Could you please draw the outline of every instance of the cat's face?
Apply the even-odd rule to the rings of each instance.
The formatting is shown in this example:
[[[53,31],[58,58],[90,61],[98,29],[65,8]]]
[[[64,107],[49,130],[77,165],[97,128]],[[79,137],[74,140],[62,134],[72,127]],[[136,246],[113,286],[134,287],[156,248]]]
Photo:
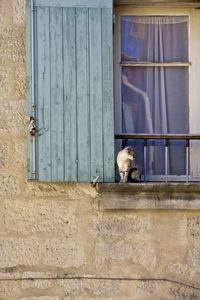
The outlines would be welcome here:
[[[133,147],[128,146],[127,148],[126,146],[124,150],[127,152],[128,156],[129,155],[133,157],[134,159],[135,157],[135,152]]]

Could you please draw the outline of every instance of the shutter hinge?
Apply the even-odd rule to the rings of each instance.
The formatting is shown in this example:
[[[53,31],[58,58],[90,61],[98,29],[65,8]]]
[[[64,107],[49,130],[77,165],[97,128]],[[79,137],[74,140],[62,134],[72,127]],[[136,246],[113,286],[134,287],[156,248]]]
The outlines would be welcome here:
[[[28,130],[31,136],[35,136],[36,132],[36,124],[35,120],[33,116],[30,116],[29,121]]]
[[[116,16],[117,15],[113,14],[113,24],[115,24],[116,20]]]

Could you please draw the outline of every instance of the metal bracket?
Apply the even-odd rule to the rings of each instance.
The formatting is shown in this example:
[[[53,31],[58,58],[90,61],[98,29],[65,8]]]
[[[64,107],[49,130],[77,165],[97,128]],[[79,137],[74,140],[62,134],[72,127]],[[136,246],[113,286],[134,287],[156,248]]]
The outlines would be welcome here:
[[[35,136],[36,132],[36,125],[35,120],[33,116],[30,116],[28,128],[28,130],[31,136]]]
[[[113,24],[115,24],[116,20],[116,16],[117,15],[113,14]]]

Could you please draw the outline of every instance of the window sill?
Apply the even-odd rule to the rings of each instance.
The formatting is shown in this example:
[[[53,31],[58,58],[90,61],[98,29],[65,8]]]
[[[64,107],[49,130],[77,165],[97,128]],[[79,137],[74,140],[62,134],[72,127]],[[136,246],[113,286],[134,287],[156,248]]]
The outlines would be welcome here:
[[[107,183],[97,183],[97,191],[102,195],[101,202],[101,207],[104,209],[184,209],[200,209],[200,183],[137,183],[133,184]]]

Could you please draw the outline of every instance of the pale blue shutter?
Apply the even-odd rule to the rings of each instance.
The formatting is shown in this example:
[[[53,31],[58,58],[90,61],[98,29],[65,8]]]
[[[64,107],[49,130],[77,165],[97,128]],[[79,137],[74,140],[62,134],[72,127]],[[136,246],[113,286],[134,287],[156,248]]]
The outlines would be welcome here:
[[[29,137],[29,157],[28,170],[29,178],[44,181],[61,181],[88,182],[98,178],[98,182],[114,182],[114,137],[113,104],[113,65],[112,32],[112,0],[37,0],[33,1],[27,0],[26,4],[28,69],[29,85],[28,93],[29,101],[29,115],[33,114],[34,107],[37,127],[37,133],[35,137]]]

